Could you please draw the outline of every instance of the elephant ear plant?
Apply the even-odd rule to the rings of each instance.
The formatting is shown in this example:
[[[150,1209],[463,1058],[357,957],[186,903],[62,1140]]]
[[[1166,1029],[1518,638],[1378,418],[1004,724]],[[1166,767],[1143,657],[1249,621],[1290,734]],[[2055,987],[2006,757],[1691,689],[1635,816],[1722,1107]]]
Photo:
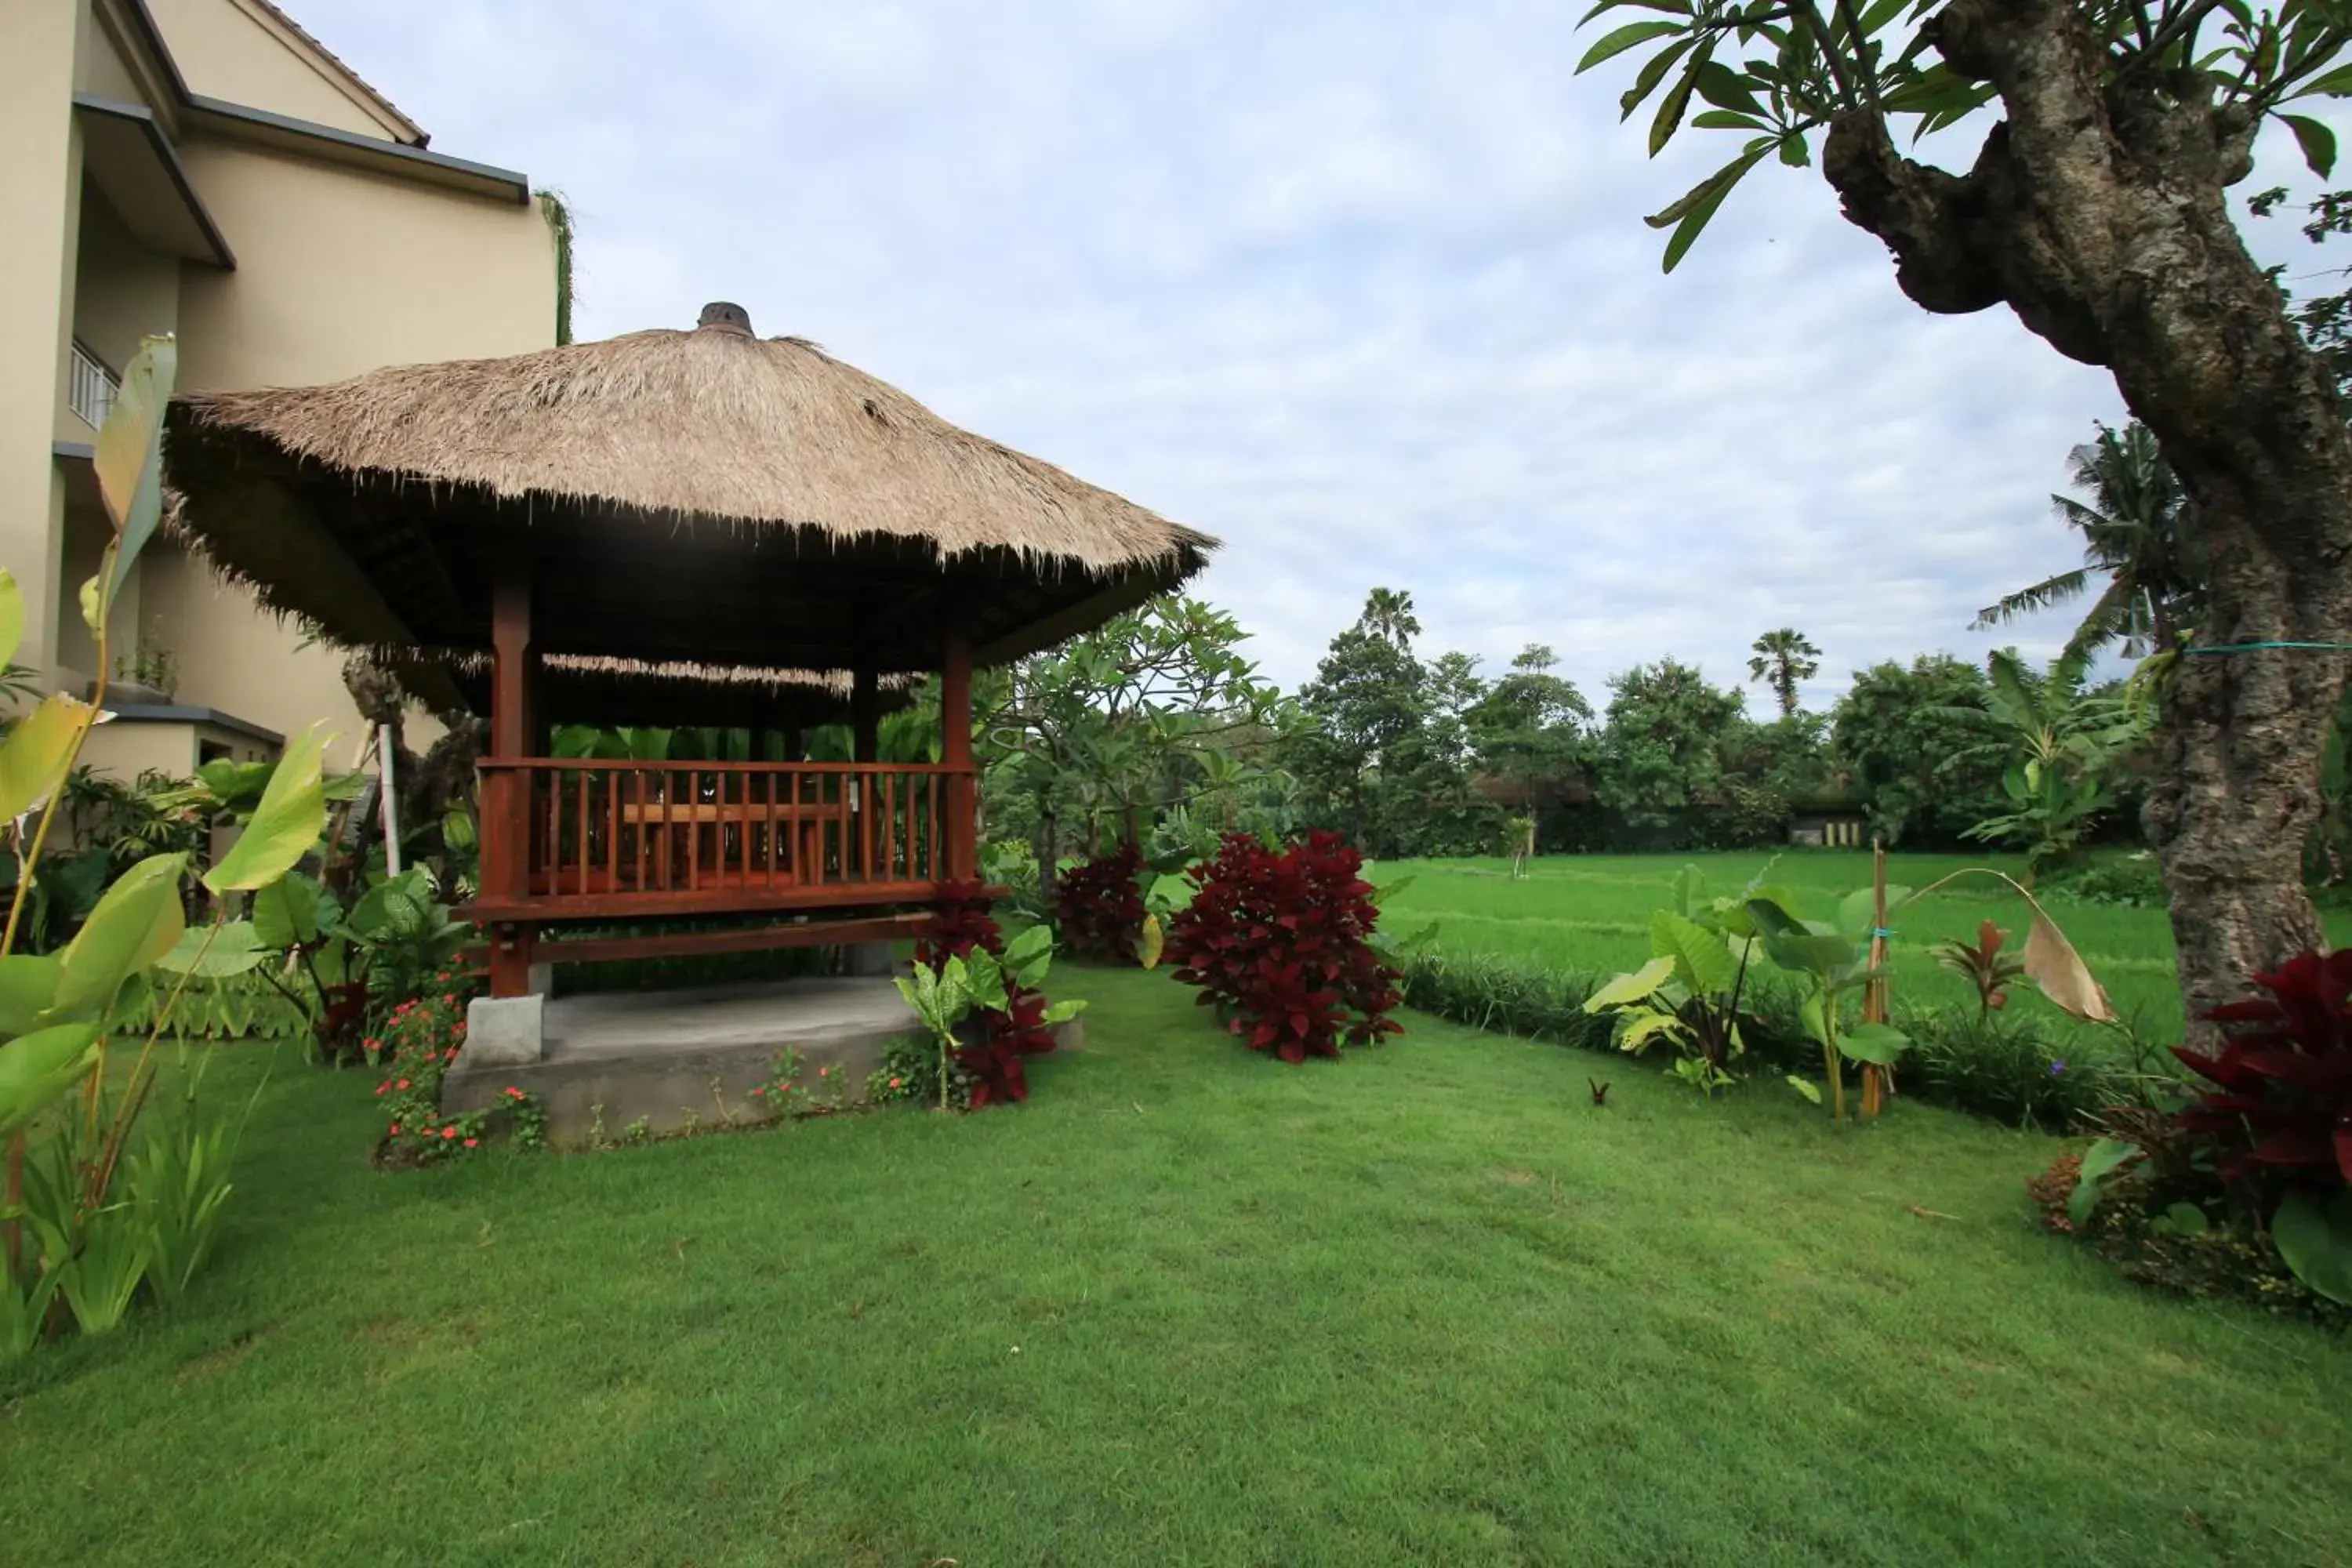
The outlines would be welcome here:
[[[270,887],[316,846],[324,825],[323,740],[313,729],[290,742],[237,843],[203,879],[220,910],[208,927],[186,927],[182,881],[192,867],[186,854],[152,855],[127,868],[100,897],[70,943],[54,953],[17,952],[29,889],[58,813],[52,803],[102,710],[103,676],[90,703],[54,693],[9,726],[0,747],[0,820],[8,824],[20,870],[0,947],[0,1141],[5,1144],[5,1196],[0,1196],[0,1358],[26,1352],[58,1320],[60,1302],[86,1332],[114,1328],[143,1283],[166,1300],[181,1291],[208,1249],[228,1188],[229,1136],[190,1125],[201,1068],[184,1075],[187,1098],[178,1127],[150,1132],[143,1148],[129,1153],[128,1194],[115,1191],[132,1134],[157,1080],[155,1053],[190,975],[231,975],[258,964],[263,954],[250,922],[229,918],[233,897]],[[174,369],[172,340],[149,338],[126,371],[121,393],[96,444],[95,468],[114,533],[79,600],[106,671],[110,610],[161,515],[161,419]],[[0,665],[12,658],[26,626],[26,606],[13,579],[0,572]],[[108,1056],[122,1019],[143,1016],[152,1019],[128,1069],[110,1073]],[[169,994],[157,1002],[150,975],[177,976]]]
[[[1588,998],[1583,1008],[1589,1016],[1613,1012],[1618,1048],[1637,1054],[1661,1039],[1678,1049],[1673,1073],[1708,1094],[1737,1080],[1730,1065],[1746,1052],[1739,1011],[1759,933],[1750,905],[1788,898],[1781,890],[1752,882],[1739,899],[1703,899],[1696,868],[1685,867],[1675,881],[1675,908],[1656,910],[1651,921],[1652,960],[1641,969],[1617,977]]]

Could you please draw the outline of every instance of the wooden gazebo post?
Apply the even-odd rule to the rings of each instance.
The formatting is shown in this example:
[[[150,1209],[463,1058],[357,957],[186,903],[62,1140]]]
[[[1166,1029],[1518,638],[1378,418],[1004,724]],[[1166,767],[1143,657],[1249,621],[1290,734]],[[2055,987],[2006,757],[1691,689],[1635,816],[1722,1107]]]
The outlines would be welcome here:
[[[529,755],[533,733],[531,591],[529,562],[516,558],[501,564],[493,589],[492,625],[493,661],[489,746],[493,761],[509,762]],[[530,775],[509,766],[488,770],[482,786],[480,891],[485,900],[520,900],[530,896]],[[488,933],[490,994],[495,999],[526,995],[537,931],[532,922],[497,922]]]
[[[976,877],[977,800],[972,780],[971,684],[971,651],[969,637],[960,627],[951,627],[945,635],[942,652],[941,710],[941,763],[951,771],[948,781],[945,830],[946,872],[949,881],[968,882]]]

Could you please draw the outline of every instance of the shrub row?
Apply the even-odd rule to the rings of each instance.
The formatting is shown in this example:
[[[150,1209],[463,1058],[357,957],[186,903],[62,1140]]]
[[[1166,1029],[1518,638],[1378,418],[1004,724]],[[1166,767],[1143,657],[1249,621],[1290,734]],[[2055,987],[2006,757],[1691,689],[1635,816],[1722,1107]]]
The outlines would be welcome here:
[[[1979,1013],[1967,1009],[1914,1009],[1898,1019],[1913,1044],[1895,1074],[1901,1094],[2011,1122],[2063,1131],[2130,1091],[2135,1075],[2130,1034],[2112,1037],[2024,1012]],[[1489,956],[1432,952],[1418,954],[1407,963],[1403,984],[1406,1005],[1473,1026],[1612,1054],[1612,1019],[1585,1014],[1584,1001],[1612,976],[1604,973],[1536,968]],[[1772,1076],[1818,1068],[1820,1056],[1797,1023],[1795,993],[1769,977],[1751,985],[1741,1020],[1749,1074]]]

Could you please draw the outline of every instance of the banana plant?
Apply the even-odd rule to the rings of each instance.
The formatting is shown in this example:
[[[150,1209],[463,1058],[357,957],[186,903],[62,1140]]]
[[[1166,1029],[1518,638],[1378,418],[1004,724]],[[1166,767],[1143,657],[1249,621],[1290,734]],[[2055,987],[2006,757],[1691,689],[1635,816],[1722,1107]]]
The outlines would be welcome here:
[[[1822,1049],[1833,1117],[1841,1123],[1847,1119],[1843,1065],[1846,1058],[1890,1069],[1911,1043],[1906,1034],[1881,1021],[1843,1024],[1844,999],[1881,977],[1883,971],[1871,964],[1866,938],[1874,906],[1870,889],[1843,900],[1838,921],[1805,921],[1790,914],[1780,901],[1766,898],[1751,898],[1746,906],[1765,951],[1775,964],[1810,983],[1800,1014],[1807,1031]],[[1790,1085],[1819,1104],[1822,1091],[1809,1080],[1790,1075]],[[1888,889],[1889,915],[1908,895],[1907,889]]]

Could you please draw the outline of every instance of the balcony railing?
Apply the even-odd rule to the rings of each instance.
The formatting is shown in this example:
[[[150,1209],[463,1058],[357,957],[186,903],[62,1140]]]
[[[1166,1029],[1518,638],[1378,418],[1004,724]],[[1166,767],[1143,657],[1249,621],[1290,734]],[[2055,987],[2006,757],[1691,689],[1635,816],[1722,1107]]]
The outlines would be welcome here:
[[[477,911],[495,919],[565,919],[715,910],[826,907],[918,901],[942,882],[968,876],[971,773],[938,765],[484,759],[482,888]],[[519,843],[504,826],[519,816],[524,828]]]
[[[77,340],[71,346],[68,397],[69,410],[94,430],[102,426],[120,389],[120,378]]]

